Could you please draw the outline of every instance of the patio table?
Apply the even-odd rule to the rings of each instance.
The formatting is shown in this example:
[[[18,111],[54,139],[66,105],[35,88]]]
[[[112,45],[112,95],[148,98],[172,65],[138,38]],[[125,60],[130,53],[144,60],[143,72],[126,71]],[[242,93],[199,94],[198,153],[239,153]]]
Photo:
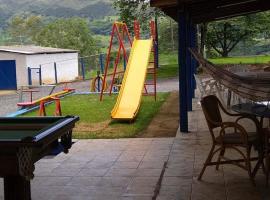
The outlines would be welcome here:
[[[250,115],[261,118],[260,119],[260,128],[262,133],[264,133],[265,134],[261,135],[262,144],[262,148],[263,149],[259,150],[260,156],[258,161],[253,171],[253,176],[255,176],[258,170],[263,163],[265,153],[268,155],[269,150],[269,144],[268,146],[269,140],[269,134],[264,132],[263,131],[263,119],[266,118],[270,119],[270,109],[268,105],[268,103],[264,102],[261,103],[242,103],[235,105],[232,106],[231,109],[236,112]],[[268,184],[268,180],[270,169],[269,161],[270,157],[266,155],[266,163],[267,165],[265,171],[267,178],[267,186]]]

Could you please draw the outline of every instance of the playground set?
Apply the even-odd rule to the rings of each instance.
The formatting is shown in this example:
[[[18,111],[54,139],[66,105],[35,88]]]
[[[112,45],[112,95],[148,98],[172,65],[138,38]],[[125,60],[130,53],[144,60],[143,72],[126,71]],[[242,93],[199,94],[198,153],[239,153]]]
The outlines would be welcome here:
[[[111,94],[115,85],[119,90],[119,94],[115,105],[111,113],[112,119],[125,120],[133,120],[137,115],[140,105],[143,89],[145,95],[153,95],[156,101],[156,70],[157,66],[156,57],[156,33],[154,20],[150,22],[150,39],[140,39],[140,26],[138,22],[134,20],[134,34],[135,36],[133,42],[132,41],[127,27],[125,23],[115,22],[112,30],[110,43],[108,51],[105,69],[100,96],[100,100],[102,100],[106,85],[107,76],[112,75],[109,88],[109,94]],[[111,52],[114,38],[117,38],[118,44],[118,51],[114,61],[113,72],[112,74],[108,74],[109,64],[110,64]],[[122,58],[127,65],[124,70],[119,70],[119,62]],[[146,82],[147,74],[153,75],[152,82]],[[123,75],[123,79],[119,82],[115,81],[116,75]],[[153,86],[154,88],[152,93],[148,91],[147,86]],[[131,49],[131,50],[128,56],[126,44],[127,43]],[[153,61],[149,61],[153,52]]]
[[[124,73],[126,69],[130,51],[132,47],[132,40],[129,32],[127,27],[125,23],[115,22],[112,27],[110,42],[107,54],[99,54],[99,68],[101,68],[97,70],[97,76],[94,77],[91,82],[90,89],[91,92],[101,92],[103,95],[107,90],[110,95],[113,92],[119,92]],[[152,48],[153,56],[153,61],[149,62],[154,66],[148,67],[148,73],[153,75],[153,83],[145,83],[145,94],[150,95],[154,95],[156,99],[156,83],[154,83],[156,79],[155,74],[156,76],[156,71],[158,59],[158,50],[156,38],[155,24],[152,20],[150,23],[151,36],[153,39],[153,50]],[[134,20],[134,31],[136,39],[140,38],[140,26],[138,22]],[[150,93],[147,89],[146,85],[150,86],[154,86],[154,92]],[[104,63],[104,56],[106,56],[106,63]],[[82,64],[83,68],[81,69],[85,69],[84,64]],[[109,77],[113,77],[109,81],[108,80]],[[104,88],[102,88],[104,82]],[[113,61],[113,56],[115,58]],[[113,49],[114,46],[115,52]],[[102,97],[99,98],[102,100]]]
[[[156,99],[156,79],[157,57],[157,49],[155,25],[154,21],[150,21],[150,35],[149,39],[141,39],[140,32],[140,26],[138,22],[134,20],[134,39],[132,40],[126,24],[119,22],[115,22],[112,27],[111,37],[106,59],[105,70],[103,66],[103,60],[100,55],[100,70],[97,71],[97,76],[93,78],[90,88],[92,92],[100,92],[100,100],[101,102],[106,91],[110,95],[114,92],[119,92],[116,103],[111,113],[111,118],[113,119],[133,121],[138,113],[141,101],[142,95],[151,95]],[[34,100],[32,99],[33,93],[39,92],[36,88],[21,89],[21,93],[28,93],[30,96],[30,101],[22,102],[21,100],[17,105],[24,109],[29,110],[34,108],[39,109],[38,114],[40,116],[46,116],[46,112],[45,105],[50,103],[55,102],[55,115],[62,115],[60,98],[75,92],[75,89],[68,88],[66,84],[64,88],[61,92],[52,93],[56,85],[51,85],[52,89],[49,94],[50,95]],[[116,53],[112,51],[115,45],[118,50]],[[154,87],[151,92],[148,88],[150,86]],[[153,77],[147,81],[147,75]],[[110,76],[112,78],[108,80]]]

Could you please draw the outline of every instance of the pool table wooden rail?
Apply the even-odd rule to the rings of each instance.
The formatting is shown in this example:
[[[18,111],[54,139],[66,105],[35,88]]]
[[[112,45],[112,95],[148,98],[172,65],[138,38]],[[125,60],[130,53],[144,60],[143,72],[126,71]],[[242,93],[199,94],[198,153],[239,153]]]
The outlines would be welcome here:
[[[31,190],[30,181],[34,176],[34,163],[50,153],[56,147],[61,146],[61,151],[68,154],[68,149],[71,148],[72,142],[72,130],[79,118],[76,116],[67,116],[63,117],[28,117],[6,118],[0,117],[0,176],[4,178],[4,186],[5,200],[31,200]],[[8,140],[9,133],[14,133],[13,138]],[[27,137],[27,131],[31,133]],[[16,136],[20,136],[20,138],[16,140]],[[8,134],[4,134],[6,129]],[[22,136],[21,134],[26,134]],[[2,132],[2,139],[1,137]]]

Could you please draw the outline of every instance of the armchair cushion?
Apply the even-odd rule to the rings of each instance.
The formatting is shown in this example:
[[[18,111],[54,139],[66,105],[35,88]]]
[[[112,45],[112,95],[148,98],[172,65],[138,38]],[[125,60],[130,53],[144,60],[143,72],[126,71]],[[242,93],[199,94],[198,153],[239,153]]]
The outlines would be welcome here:
[[[216,139],[215,139],[218,144],[223,144],[221,143],[228,144],[243,144],[244,146],[243,141],[241,135],[237,133],[227,133],[223,136],[217,136]],[[248,133],[248,142],[249,144],[253,144],[257,142],[255,141],[258,141],[258,134],[255,132],[252,132]]]

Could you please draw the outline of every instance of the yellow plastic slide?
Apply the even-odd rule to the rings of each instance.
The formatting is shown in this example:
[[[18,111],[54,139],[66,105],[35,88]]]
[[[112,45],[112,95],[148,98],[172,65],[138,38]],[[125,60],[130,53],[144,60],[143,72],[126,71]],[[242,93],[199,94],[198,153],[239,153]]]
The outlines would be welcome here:
[[[135,118],[138,112],[140,105],[143,90],[146,76],[147,69],[149,62],[150,55],[152,46],[152,39],[144,40],[138,40],[134,39],[127,66],[122,83],[117,100],[116,104],[111,112],[112,119],[131,120]]]

